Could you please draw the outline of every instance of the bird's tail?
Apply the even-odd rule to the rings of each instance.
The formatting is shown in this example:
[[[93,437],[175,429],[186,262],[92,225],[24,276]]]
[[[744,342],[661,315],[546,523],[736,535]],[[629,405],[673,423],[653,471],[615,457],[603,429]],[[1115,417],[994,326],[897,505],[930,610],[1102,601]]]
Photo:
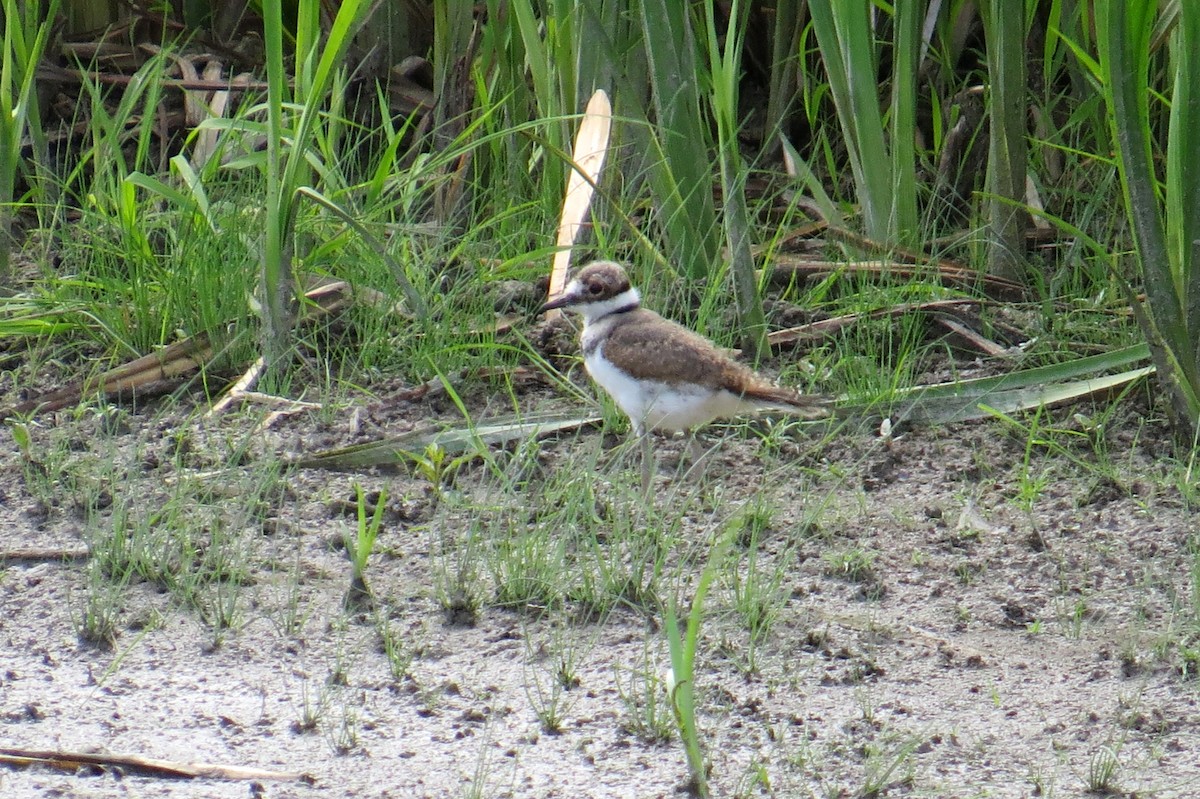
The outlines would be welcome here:
[[[819,395],[804,395],[786,388],[771,386],[745,393],[745,398],[753,401],[764,410],[781,410],[808,419],[819,419],[829,417],[833,412],[832,399]]]

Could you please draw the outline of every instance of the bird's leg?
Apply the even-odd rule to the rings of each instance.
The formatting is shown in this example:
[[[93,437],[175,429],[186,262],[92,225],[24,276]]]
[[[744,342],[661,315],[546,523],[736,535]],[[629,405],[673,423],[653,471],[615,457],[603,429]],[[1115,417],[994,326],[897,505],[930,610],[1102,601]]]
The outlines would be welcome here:
[[[685,431],[686,441],[685,452],[689,465],[683,475],[683,479],[689,481],[696,479],[701,472],[700,469],[708,453],[701,444],[694,429]]]
[[[643,429],[638,432],[641,442],[642,489],[644,494],[649,495],[655,465],[651,439],[651,434],[649,430]]]

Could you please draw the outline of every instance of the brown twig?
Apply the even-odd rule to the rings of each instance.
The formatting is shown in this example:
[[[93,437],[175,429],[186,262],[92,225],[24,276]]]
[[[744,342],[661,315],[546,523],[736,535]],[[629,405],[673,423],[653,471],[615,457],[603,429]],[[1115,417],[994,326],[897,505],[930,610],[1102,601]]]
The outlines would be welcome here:
[[[19,403],[11,408],[0,410],[0,419],[13,415],[50,412],[78,402],[85,395],[93,393],[118,394],[124,391],[135,391],[150,384],[172,379],[196,370],[212,357],[212,349],[207,335],[199,334],[107,371],[98,376],[74,382],[62,388]]]
[[[805,341],[824,339],[832,333],[855,324],[866,319],[875,319],[898,316],[912,312],[944,312],[960,306],[979,306],[981,301],[966,299],[956,299],[914,303],[908,303],[861,313],[846,314],[776,331],[768,335],[768,343],[772,346],[780,346]]]
[[[0,747],[0,764],[18,767],[37,765],[73,772],[87,766],[122,769],[144,776],[174,779],[190,779],[201,778],[235,780],[270,780],[315,782],[314,778],[301,772],[282,772],[236,766],[201,763],[182,763],[133,755],[125,755],[24,749],[11,747]]]
[[[1026,300],[1025,289],[1016,283],[987,275],[944,259],[928,259],[923,263],[907,263],[889,260],[844,262],[800,257],[786,253],[777,253],[774,258],[774,262],[769,268],[774,279],[786,278],[790,274],[812,277],[822,277],[832,274],[888,275],[903,278],[932,274],[936,275],[942,284],[966,289],[981,288],[984,293],[991,297],[1008,300]]]
[[[49,64],[42,64],[37,71],[38,80],[81,82],[87,80],[110,85],[127,86],[134,80],[134,76],[70,69]],[[214,80],[194,79],[177,79],[159,78],[161,86],[200,91],[267,91],[267,83],[260,81],[244,81],[231,77],[227,79]]]
[[[73,547],[71,548],[33,548],[6,550],[0,550],[0,562],[12,562],[27,561],[46,562],[72,560],[81,560],[87,558],[91,552],[85,547]]]

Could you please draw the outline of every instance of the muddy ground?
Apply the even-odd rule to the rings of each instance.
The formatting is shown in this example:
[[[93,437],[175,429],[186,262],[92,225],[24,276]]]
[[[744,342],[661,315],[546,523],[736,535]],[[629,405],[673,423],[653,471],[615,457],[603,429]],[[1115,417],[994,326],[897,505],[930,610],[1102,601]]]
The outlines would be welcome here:
[[[733,548],[706,605],[695,685],[714,796],[1078,797],[1092,787],[1139,798],[1200,795],[1200,684],[1192,678],[1200,658],[1200,575],[1194,517],[1176,486],[1183,469],[1158,412],[1127,398],[1100,430],[1086,430],[1072,409],[1054,413],[1066,451],[1046,452],[993,421],[906,431],[886,446],[869,429],[711,427],[703,477],[682,480],[670,471],[684,443],[662,441],[653,518],[674,521],[657,597],[689,598],[713,541],[749,508],[761,511],[758,536]],[[418,472],[286,471],[265,509],[228,533],[243,566],[228,630],[157,582],[133,580],[114,601],[119,622],[110,648],[80,639],[80,618],[105,585],[82,558],[34,557],[0,563],[0,746],[105,752],[300,773],[300,779],[167,780],[122,769],[0,769],[0,795],[7,797],[586,797],[682,795],[688,770],[678,739],[654,740],[651,721],[670,722],[667,708],[650,706],[668,662],[661,616],[645,598],[589,614],[574,606],[499,608],[485,554],[469,576],[484,601],[476,618],[445,612],[446,590],[475,535],[497,537],[489,522],[530,516],[575,478],[587,482],[601,520],[639,517],[636,469],[617,435],[592,429],[542,442],[529,479],[516,491],[484,465],[466,465],[442,494]],[[180,478],[203,479],[216,487],[202,502],[220,507],[274,455],[397,434],[427,419],[458,420],[446,398],[390,405],[381,395],[282,420],[262,434],[252,432],[266,412],[253,405],[207,420],[195,395],[102,413],[79,409],[45,416],[31,429],[38,467],[5,446],[0,474],[0,549],[76,550],[114,528],[117,509],[158,503]],[[355,481],[393,497],[368,576],[380,608],[370,613],[344,609],[350,568],[340,539],[355,526],[348,509]],[[746,626],[732,610],[736,576],[752,555],[778,578],[775,623],[750,656]],[[571,401],[538,389],[521,397],[531,405],[570,409]],[[468,400],[478,419],[505,408],[480,394]],[[401,652],[381,651],[381,615]],[[542,723],[548,708],[561,718],[558,732]],[[86,470],[95,470],[102,487],[86,489]],[[555,692],[555,675],[566,668],[568,688]]]

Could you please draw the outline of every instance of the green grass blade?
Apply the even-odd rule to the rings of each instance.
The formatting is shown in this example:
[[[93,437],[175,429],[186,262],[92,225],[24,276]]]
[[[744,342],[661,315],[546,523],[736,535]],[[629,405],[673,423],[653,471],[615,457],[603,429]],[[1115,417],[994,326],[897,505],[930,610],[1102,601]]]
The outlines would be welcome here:
[[[428,307],[423,298],[408,278],[403,268],[390,254],[381,240],[373,234],[352,215],[331,200],[309,187],[301,187],[296,190],[298,195],[307,197],[333,213],[358,233],[362,238],[385,262],[404,293],[415,315],[420,319],[427,319],[429,315]]]
[[[1151,144],[1148,85],[1150,24],[1157,4],[1154,0],[1141,0],[1136,2],[1104,4],[1098,7],[1099,42],[1107,95],[1113,112],[1112,119],[1126,204],[1143,265],[1149,304],[1157,322],[1168,340],[1176,342],[1185,336],[1181,310],[1171,282],[1170,260],[1156,190]]]
[[[905,244],[912,244],[918,227],[918,215],[916,171],[916,128],[918,61],[922,47],[923,3],[901,2],[894,5],[894,21],[892,88],[890,123],[891,174],[894,183],[891,193],[892,209],[891,214],[898,239]]]
[[[738,136],[739,82],[741,75],[741,61],[747,17],[737,0],[730,7],[729,24],[724,37],[724,51],[717,30],[717,16],[714,8],[709,6],[706,13],[707,45],[712,86],[710,104],[717,122],[718,138],[717,142],[724,202],[723,220],[732,273],[743,348],[757,360],[767,352],[767,327],[757,283],[751,251],[751,228],[745,193],[746,169],[742,160]]]
[[[1024,197],[1027,170],[1026,117],[1025,34],[1024,17],[1009,0],[988,0],[983,6],[991,102],[988,168],[987,174],[990,239],[988,247],[988,270],[991,275],[1023,283],[1024,242],[1023,213],[1005,198],[1017,201]]]
[[[883,120],[877,96],[876,55],[868,4],[830,0],[812,0],[809,8],[841,128],[863,215],[865,232],[869,237],[881,241],[891,240],[895,229],[892,217],[893,180],[889,166],[892,162],[885,140]]]
[[[704,606],[707,595],[727,555],[735,529],[731,528],[721,534],[712,546],[692,599],[686,629],[681,632],[678,623],[678,600],[672,601],[666,610],[664,620],[672,668],[672,684],[671,695],[677,726],[689,768],[692,789],[697,796],[705,797],[710,796],[704,752],[701,744],[696,710],[695,677],[695,663],[698,650],[700,629],[704,618]]]
[[[895,414],[903,421],[937,424],[947,424],[986,418],[995,412],[1012,413],[1071,402],[1101,394],[1108,394],[1155,373],[1155,366],[1147,366],[1120,373],[1078,381],[1014,388],[990,392],[983,396],[943,397],[921,396]]]
[[[284,30],[281,4],[265,3],[263,8],[264,41],[266,58],[267,90],[267,124],[266,195],[265,199],[266,223],[262,257],[263,311],[262,353],[269,370],[276,369],[282,361],[291,337],[291,307],[293,295],[291,280],[290,251],[285,245],[287,226],[285,200],[281,184],[285,129],[283,116],[284,104],[291,100],[285,69],[283,48]]]
[[[1002,375],[928,386],[919,386],[901,391],[931,398],[951,397],[983,399],[999,391],[1027,388],[1076,379],[1084,375],[1124,368],[1144,361],[1150,357],[1149,347],[1143,343],[1083,358]]]
[[[712,193],[709,143],[710,135],[703,123],[700,81],[703,77],[696,64],[692,27],[686,5],[672,0],[645,0],[640,7],[645,47],[649,62],[656,125],[650,144],[657,150],[658,162],[651,165],[651,181],[660,209],[661,222],[667,232],[672,256],[685,275],[695,278],[708,276],[719,257],[718,231]]]
[[[27,133],[36,141],[40,138],[41,125],[35,81],[36,73],[59,8],[59,0],[51,0],[44,12],[40,2],[24,2],[18,7],[16,0],[3,0],[3,40],[0,44],[0,283],[9,276],[12,208],[17,174],[21,164],[22,137]]]
[[[1200,383],[1200,247],[1200,91],[1194,82],[1200,71],[1200,7],[1192,1],[1180,5],[1171,52],[1175,70],[1174,92],[1171,106],[1167,152],[1167,169],[1166,236],[1178,292],[1183,301],[1184,323],[1190,348],[1190,371],[1193,383]]]
[[[299,111],[292,105],[283,60],[284,31],[280,4],[265,3],[263,16],[267,63],[268,98],[267,102],[266,229],[262,259],[264,303],[262,352],[270,373],[281,364],[290,345],[295,303],[295,290],[291,263],[293,247],[292,238],[296,217],[296,190],[309,183],[318,121],[335,69],[339,68],[360,18],[361,0],[346,0],[340,4],[323,47],[319,39],[319,0],[300,0],[297,9],[296,58],[295,81]]]
[[[1200,152],[1200,138],[1194,129],[1200,114],[1193,106],[1190,89],[1174,100],[1168,135],[1168,178],[1165,195],[1160,197],[1152,142],[1149,81],[1151,40],[1158,4],[1152,0],[1125,3],[1101,4],[1097,7],[1098,41],[1106,101],[1109,105],[1125,204],[1131,225],[1146,292],[1148,314],[1134,306],[1146,338],[1154,344],[1161,380],[1170,392],[1177,421],[1195,430],[1200,424],[1200,330],[1188,316],[1194,300],[1200,300],[1200,287],[1194,287],[1194,243],[1182,238],[1199,230],[1195,217],[1200,211],[1198,187],[1183,183],[1196,177],[1195,159]],[[1197,26],[1194,9],[1182,18],[1177,42],[1195,47]],[[1176,54],[1176,86],[1194,80],[1194,74],[1181,70],[1195,63],[1193,54]]]
[[[781,135],[780,139],[783,151],[785,164],[789,175],[800,182],[808,191],[825,222],[832,227],[846,228],[846,222],[836,202],[832,199],[815,173],[789,140]]]

